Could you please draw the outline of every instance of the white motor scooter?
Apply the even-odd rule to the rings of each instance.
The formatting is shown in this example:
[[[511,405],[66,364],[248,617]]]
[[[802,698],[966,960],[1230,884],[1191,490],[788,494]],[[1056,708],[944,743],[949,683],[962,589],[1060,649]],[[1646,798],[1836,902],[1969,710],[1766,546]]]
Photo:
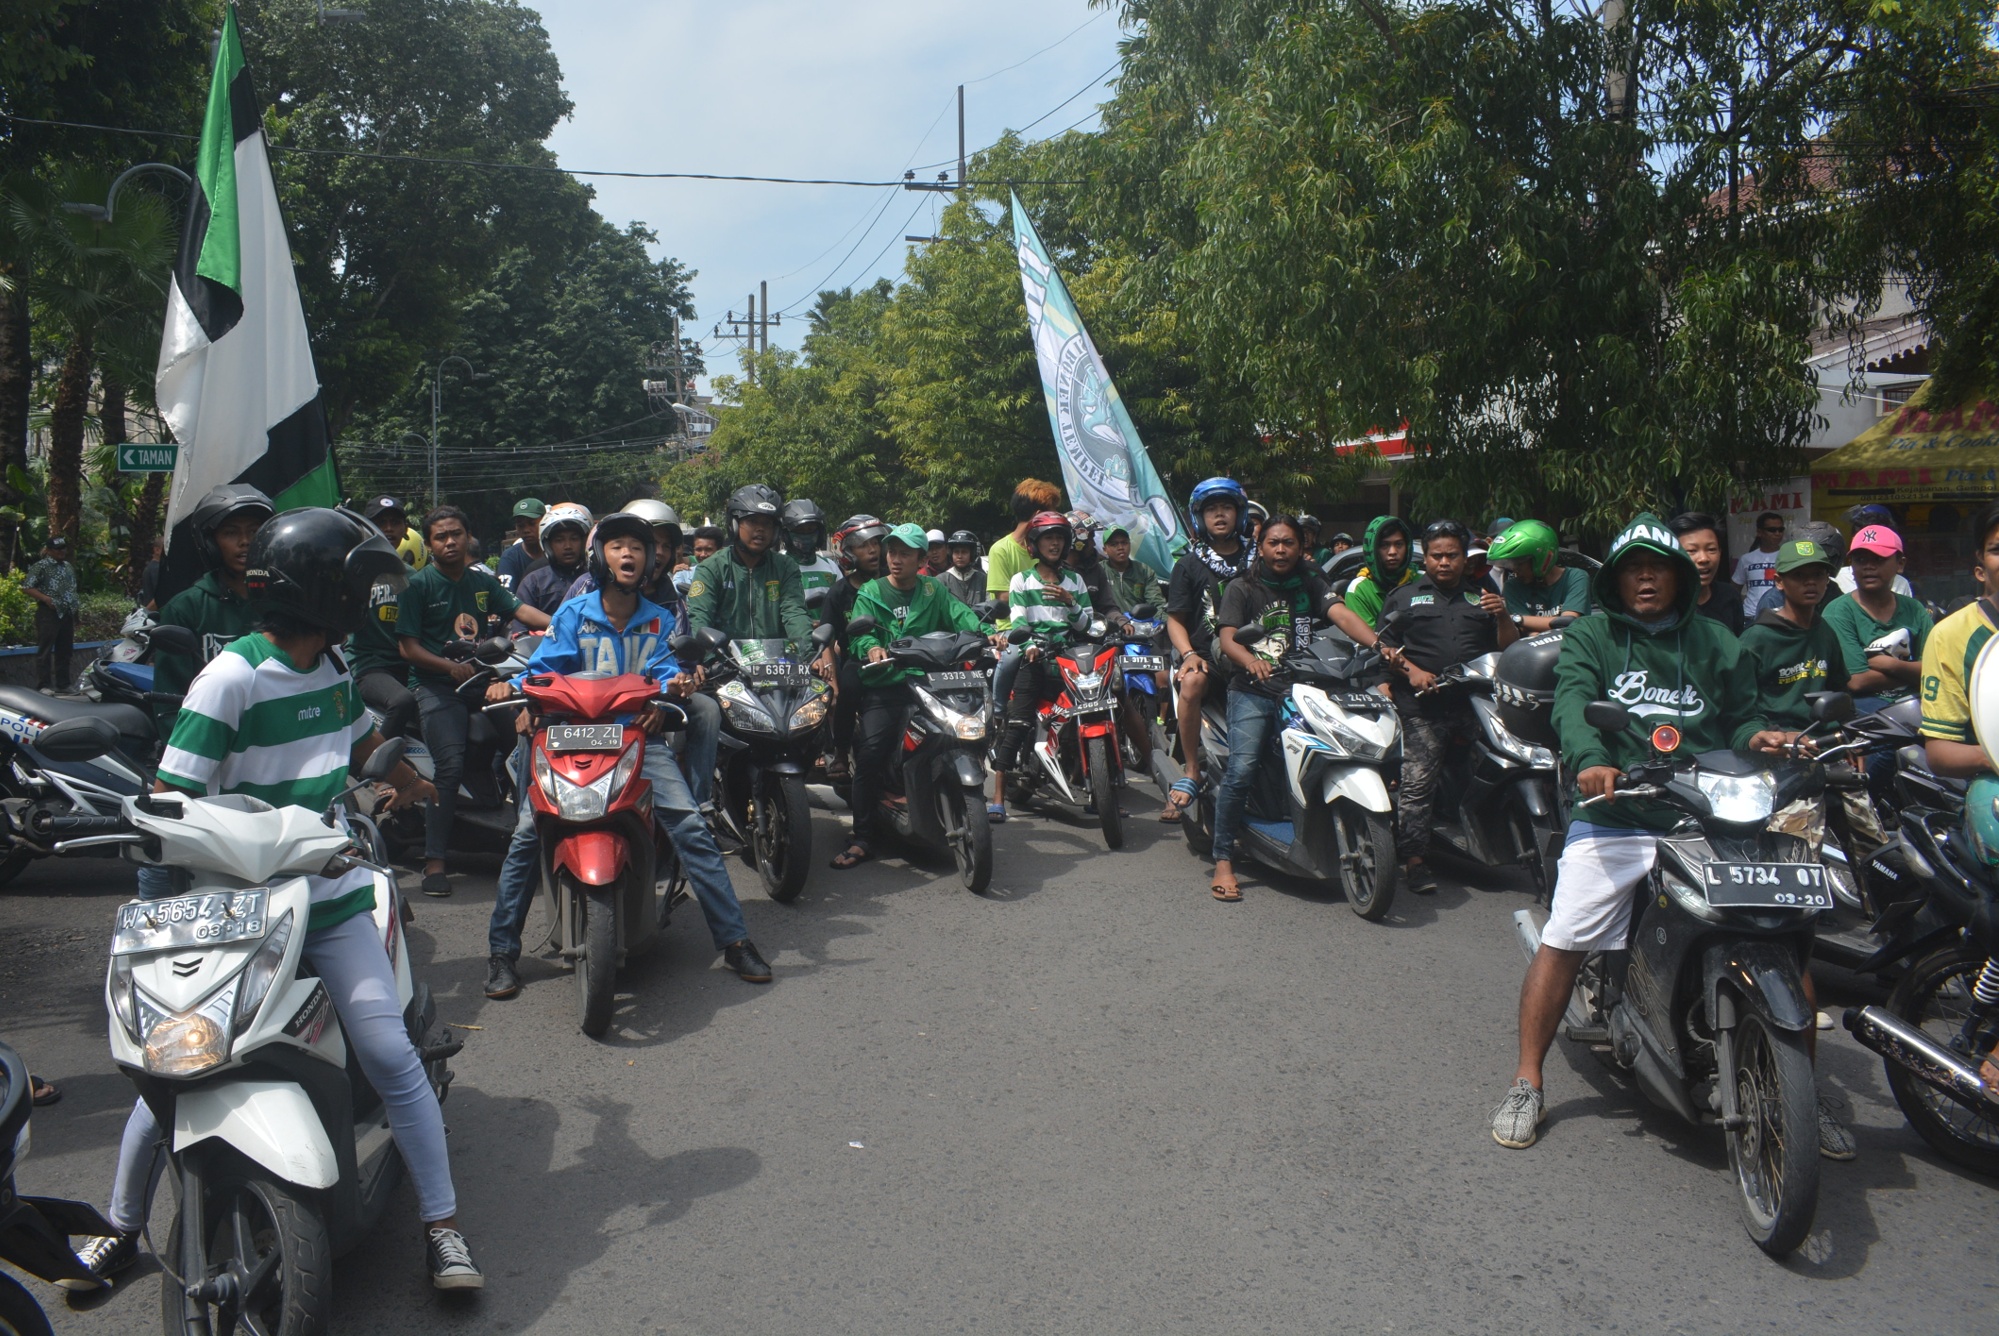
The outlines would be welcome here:
[[[403,1170],[384,1106],[355,1061],[324,985],[300,965],[311,907],[306,876],[369,869],[374,873],[374,921],[393,966],[406,1026],[440,1100],[449,1088],[447,1061],[462,1044],[431,1039],[435,1010],[429,987],[412,982],[394,875],[375,864],[372,831],[350,828],[335,815],[346,795],[323,815],[238,796],[200,797],[156,794],[125,798],[121,816],[57,817],[58,853],[89,844],[121,843],[136,861],[183,869],[193,878],[190,893],[165,900],[128,902],[117,910],[106,989],[112,1055],[171,1134],[169,1149],[179,1205],[170,1240],[162,1249],[164,1326],[168,1332],[324,1331],[333,1257],[358,1243],[377,1221]],[[401,758],[402,740],[390,740],[372,754],[353,787],[383,781]]]

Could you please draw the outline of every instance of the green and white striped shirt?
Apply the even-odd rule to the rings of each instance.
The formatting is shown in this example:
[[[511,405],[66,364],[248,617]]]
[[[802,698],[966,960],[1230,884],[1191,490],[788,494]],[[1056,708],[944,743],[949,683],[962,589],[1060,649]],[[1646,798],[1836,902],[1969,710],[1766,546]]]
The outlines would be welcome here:
[[[249,795],[277,807],[296,806],[320,813],[347,785],[351,748],[370,733],[373,724],[360,704],[352,678],[331,654],[321,654],[309,670],[301,672],[267,636],[252,633],[229,644],[192,680],[156,773],[167,783],[199,793]],[[333,879],[310,877],[313,930],[326,928],[374,907],[372,875],[363,869]]]
[[[1087,609],[1091,607],[1089,590],[1081,575],[1067,568],[1061,570],[1059,589],[1069,596],[1066,603],[1056,596],[1054,587],[1044,585],[1037,563],[1015,574],[1008,587],[1008,611],[1012,625],[1028,624],[1044,634],[1053,629],[1064,633],[1054,638],[1065,644],[1067,627],[1078,608]]]

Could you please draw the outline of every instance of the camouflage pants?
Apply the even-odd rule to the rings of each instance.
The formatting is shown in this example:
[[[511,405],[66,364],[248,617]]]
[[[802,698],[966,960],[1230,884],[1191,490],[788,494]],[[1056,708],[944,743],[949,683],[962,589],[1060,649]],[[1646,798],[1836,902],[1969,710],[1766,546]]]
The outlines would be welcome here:
[[[1403,758],[1396,813],[1397,853],[1403,860],[1424,855],[1428,851],[1436,795],[1451,742],[1475,726],[1468,706],[1460,704],[1452,709],[1406,710],[1401,715]]]

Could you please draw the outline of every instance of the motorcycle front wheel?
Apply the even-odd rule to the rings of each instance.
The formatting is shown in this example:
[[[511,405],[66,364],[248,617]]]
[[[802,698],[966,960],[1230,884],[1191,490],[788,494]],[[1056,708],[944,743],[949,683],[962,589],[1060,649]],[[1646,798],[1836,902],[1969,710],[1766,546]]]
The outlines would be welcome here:
[[[757,869],[771,898],[783,904],[794,901],[804,886],[811,857],[811,829],[809,799],[804,778],[798,775],[766,774],[758,790],[752,815],[752,838]]]
[[[975,894],[982,894],[990,883],[993,861],[991,823],[985,811],[983,789],[954,787],[946,790],[943,799],[944,823],[956,865],[965,888]]]
[[[1999,1035],[1999,1018],[1974,1019],[1972,989],[1986,957],[1961,945],[1950,945],[1919,960],[1900,980],[1885,1005],[1895,1016],[1925,1031],[1934,1042],[1973,1060],[1990,1051]],[[1949,1161],[1981,1173],[1999,1176],[1999,1124],[1952,1099],[1892,1061],[1885,1063],[1887,1080],[1896,1101],[1916,1133]]]
[[[615,977],[617,944],[615,886],[578,886],[573,887],[583,921],[582,949],[576,961],[575,972],[579,989],[580,1027],[585,1036],[600,1038],[608,1028],[615,1005]]]
[[[186,1278],[193,1283],[228,1275],[235,1298],[233,1306],[205,1305],[209,1332],[251,1330],[278,1336],[318,1336],[326,1330],[332,1277],[330,1252],[324,1224],[316,1213],[288,1187],[255,1170],[228,1166],[205,1183],[207,1233],[204,1276]],[[188,1321],[184,1288],[165,1272],[161,1284],[163,1329],[170,1336],[192,1336],[196,1328]],[[187,1256],[182,1244],[182,1213],[177,1210],[163,1255],[178,1262]]]
[[[1101,831],[1110,850],[1118,850],[1124,845],[1124,837],[1109,736],[1087,740],[1086,746],[1086,764],[1088,769],[1091,800],[1096,809]]]
[[[1377,922],[1386,917],[1393,904],[1397,876],[1393,824],[1389,815],[1368,810],[1346,800],[1334,803],[1334,813],[1340,887],[1354,913],[1368,921]]]
[[[1772,1257],[1783,1257],[1795,1250],[1808,1234],[1815,1214],[1820,1164],[1817,1112],[1817,1090],[1813,1067],[1801,1035],[1771,1026],[1756,1010],[1745,1008],[1733,1041],[1733,1069],[1721,1077],[1734,1083],[1742,1126],[1726,1132],[1730,1162],[1736,1179],[1743,1222],[1754,1243]]]

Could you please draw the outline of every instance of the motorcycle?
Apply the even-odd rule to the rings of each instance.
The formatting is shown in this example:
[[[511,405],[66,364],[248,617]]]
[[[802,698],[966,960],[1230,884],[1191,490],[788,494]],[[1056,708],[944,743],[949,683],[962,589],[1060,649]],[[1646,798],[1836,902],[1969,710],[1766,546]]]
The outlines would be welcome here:
[[[905,841],[951,852],[965,887],[975,895],[985,891],[992,871],[992,828],[984,810],[985,776],[984,758],[992,731],[994,709],[989,690],[989,671],[994,661],[985,637],[972,633],[943,631],[891,641],[886,647],[890,663],[921,672],[907,682],[917,706],[910,712],[889,787],[902,801],[884,800],[880,817]],[[848,623],[849,636],[876,630],[874,618],[864,616]]]
[[[1271,679],[1286,688],[1276,737],[1285,783],[1272,784],[1266,767],[1251,793],[1236,841],[1236,851],[1274,870],[1337,885],[1355,914],[1379,922],[1392,908],[1397,871],[1393,807],[1384,772],[1400,760],[1400,722],[1391,700],[1358,684],[1380,664],[1378,651],[1360,648],[1335,630],[1315,634],[1303,649],[1284,658]],[[1204,765],[1202,796],[1181,821],[1189,845],[1204,856],[1212,851],[1216,801],[1227,767],[1229,744],[1225,709],[1204,706],[1202,725]],[[1247,647],[1264,638],[1264,628],[1252,624],[1236,631],[1236,644]]]
[[[672,906],[688,896],[671,843],[655,821],[651,785],[642,772],[646,747],[656,744],[635,726],[615,721],[657,702],[684,722],[684,715],[661,696],[659,687],[646,677],[630,673],[614,676],[588,674],[532,676],[521,687],[530,709],[529,801],[541,840],[541,882],[546,888],[551,942],[576,971],[582,1032],[595,1039],[607,1030],[615,1002],[615,974],[628,954],[666,926]]]
[[[94,1287],[94,1277],[70,1248],[70,1236],[99,1236],[116,1232],[92,1206],[77,1201],[19,1195],[15,1182],[16,1171],[30,1146],[31,1080],[25,1064],[11,1047],[0,1043],[0,1261],[49,1282],[79,1282]],[[15,1336],[50,1336],[51,1328],[45,1313],[33,1295],[13,1277],[0,1270],[0,1331]]]
[[[1123,697],[1126,712],[1124,733],[1126,771],[1150,771],[1168,776],[1160,786],[1162,793],[1170,789],[1175,770],[1168,745],[1173,729],[1174,694],[1160,684],[1168,662],[1161,648],[1165,641],[1165,623],[1155,605],[1143,602],[1132,609],[1120,640]]]
[[[782,903],[792,902],[802,890],[811,864],[811,822],[806,777],[825,749],[822,736],[832,705],[832,688],[779,639],[732,641],[719,629],[711,627],[673,638],[670,645],[681,662],[701,662],[707,680],[703,688],[716,696],[723,710],[715,782],[717,819],[759,872],[769,896]],[[836,630],[828,623],[813,629],[809,642],[815,656],[832,642]]]
[[[152,654],[155,613],[140,607],[130,614],[121,625],[119,639],[109,643],[84,668],[75,684],[74,693],[101,702],[148,706],[153,685]]]
[[[1592,1045],[1607,1063],[1630,1074],[1649,1100],[1695,1125],[1723,1129],[1745,1229],[1765,1253],[1781,1257],[1795,1249],[1808,1234],[1816,1207],[1820,1161],[1815,1076],[1805,1037],[1817,1022],[1801,983],[1815,916],[1834,904],[1826,872],[1795,827],[1817,808],[1825,779],[1820,765],[1721,751],[1681,757],[1679,731],[1666,724],[1652,731],[1652,758],[1627,770],[1613,797],[1660,799],[1681,814],[1673,830],[1658,837],[1656,866],[1635,891],[1628,948],[1587,957],[1566,1010],[1568,1038]],[[1621,704],[1598,700],[1585,707],[1586,722],[1609,735],[1629,730],[1634,716]],[[1851,697],[1829,692],[1813,701],[1814,728],[1851,716]],[[1531,961],[1541,942],[1529,910],[1513,915],[1520,943]],[[1577,805],[1580,812],[1603,800],[1590,797]]]
[[[1125,776],[1118,692],[1122,684],[1120,643],[1108,637],[1106,624],[1083,609],[1071,623],[1072,642],[1058,647],[1043,637],[1042,652],[1057,665],[1061,686],[1055,699],[1040,703],[1033,742],[1024,755],[1021,771],[1008,773],[1007,795],[1025,803],[1045,781],[1051,795],[1068,804],[1094,811],[1108,849],[1117,850],[1125,843],[1118,794]],[[1032,627],[1017,624],[1008,633],[1009,644],[1024,646],[1033,636]]]
[[[112,1054],[166,1130],[178,1206],[162,1257],[162,1315],[167,1332],[325,1329],[333,1258],[355,1246],[377,1223],[404,1171],[382,1099],[361,1073],[325,987],[301,962],[311,909],[308,876],[366,870],[373,878],[375,927],[392,964],[405,1025],[438,1099],[447,1094],[459,1041],[433,1038],[435,1006],[429,987],[413,980],[394,873],[369,859],[368,836],[339,825],[335,811],[360,787],[384,781],[403,755],[402,739],[378,746],[352,785],[321,815],[238,796],[141,795],[125,798],[120,815],[53,817],[59,851],[116,844],[138,861],[187,871],[192,892],[166,900],[127,902],[116,911],[105,988]]]

